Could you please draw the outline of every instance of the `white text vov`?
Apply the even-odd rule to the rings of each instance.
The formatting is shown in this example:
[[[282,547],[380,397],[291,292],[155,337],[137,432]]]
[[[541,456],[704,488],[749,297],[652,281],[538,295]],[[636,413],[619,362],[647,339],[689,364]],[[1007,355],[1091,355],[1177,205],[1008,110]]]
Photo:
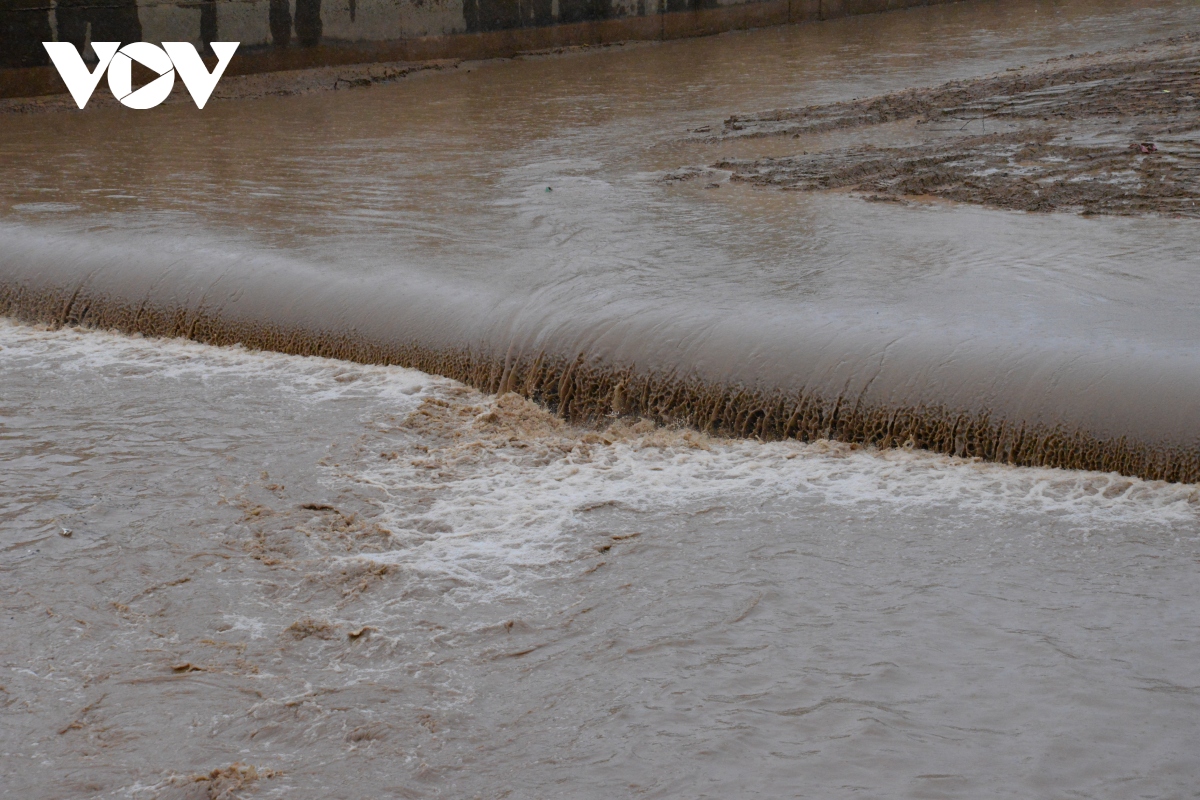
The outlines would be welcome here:
[[[80,110],[84,108],[106,70],[108,74],[108,84],[113,96],[122,104],[133,109],[149,109],[162,103],[172,91],[176,71],[197,105],[202,110],[238,47],[239,42],[212,42],[211,47],[218,60],[210,73],[194,46],[185,42],[163,42],[161,47],[147,42],[135,42],[121,47],[120,42],[91,42],[92,48],[99,61],[91,72],[73,44],[66,42],[42,42],[45,48]],[[135,60],[160,76],[136,90],[132,89],[132,65]]]

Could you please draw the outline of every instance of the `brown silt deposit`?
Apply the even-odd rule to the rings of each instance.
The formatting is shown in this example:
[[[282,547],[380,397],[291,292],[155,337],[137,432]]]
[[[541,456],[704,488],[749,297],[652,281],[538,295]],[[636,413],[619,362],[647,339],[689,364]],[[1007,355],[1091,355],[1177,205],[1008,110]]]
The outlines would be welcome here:
[[[1200,184],[1200,42],[1192,35],[1114,52],[1059,58],[1033,68],[1021,68],[996,76],[950,83],[929,89],[911,89],[869,99],[731,117],[725,121],[725,137],[786,136],[798,138],[821,132],[891,127],[893,136],[918,142],[901,146],[862,146],[765,159],[727,159],[712,166],[731,171],[733,180],[792,190],[850,189],[870,200],[900,200],[931,197],[1021,211],[1076,211],[1086,214],[1126,214],[1149,213],[1196,216]]]

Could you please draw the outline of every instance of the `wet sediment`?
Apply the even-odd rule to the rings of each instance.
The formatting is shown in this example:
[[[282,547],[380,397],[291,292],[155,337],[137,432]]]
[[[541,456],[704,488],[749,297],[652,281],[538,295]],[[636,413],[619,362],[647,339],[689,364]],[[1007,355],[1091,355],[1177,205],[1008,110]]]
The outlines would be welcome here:
[[[854,393],[782,389],[768,382],[723,382],[678,369],[656,369],[623,364],[585,352],[563,354],[545,350],[501,354],[481,346],[433,346],[413,341],[382,339],[366,333],[242,318],[199,307],[135,304],[82,286],[35,288],[20,281],[0,281],[0,314],[49,326],[83,326],[155,337],[181,337],[212,345],[235,345],[290,354],[334,358],[367,364],[398,365],[447,376],[489,393],[514,392],[542,404],[564,418],[578,423],[600,424],[619,416],[641,417],[660,423],[691,426],[706,433],[771,440],[794,438],[803,441],[826,439],[869,446],[919,448],[956,456],[1011,464],[1114,472],[1147,479],[1189,483],[1200,481],[1200,448],[1193,442],[1167,442],[1124,435],[1108,436],[1067,424],[1051,424],[935,402],[888,404],[866,400],[866,392]]]
[[[931,197],[998,208],[1027,211],[1075,211],[1087,214],[1153,213],[1196,217],[1200,192],[1200,36],[1193,34],[1119,51],[1064,58],[994,76],[845,102],[730,116],[720,138],[787,136],[798,138],[823,132],[861,130],[906,123],[907,129],[897,135],[911,140],[900,145],[836,147],[782,157],[724,159],[711,167],[731,172],[732,180],[789,190],[850,190],[873,200],[900,200]],[[673,176],[687,178],[704,174],[696,170]]]

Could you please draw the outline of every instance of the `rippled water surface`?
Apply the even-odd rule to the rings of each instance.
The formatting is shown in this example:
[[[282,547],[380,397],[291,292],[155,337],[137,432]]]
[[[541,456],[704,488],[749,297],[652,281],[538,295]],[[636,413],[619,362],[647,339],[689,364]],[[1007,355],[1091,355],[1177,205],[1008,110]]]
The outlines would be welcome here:
[[[1199,780],[1197,488],[1105,474],[1017,468],[906,450],[713,438],[615,420],[613,430],[574,428],[510,396],[503,402],[414,370],[5,322],[0,327],[0,637],[0,778],[17,797],[163,797],[216,787],[193,778],[240,761],[261,771],[237,792],[282,797],[1194,797]],[[706,143],[688,132],[737,112],[860,97],[1198,29],[1195,3],[970,3],[694,40],[473,65],[366,90],[186,106],[0,117],[0,270],[7,278],[75,280],[109,297],[182,297],[238,315],[434,345],[580,353],[743,382],[861,381],[892,398],[934,389],[940,401],[1086,425],[1096,431],[1195,444],[1200,380],[1194,222],[1016,214],[939,204],[902,208],[853,198],[661,182],[664,172],[731,154],[786,151],[787,142]]]

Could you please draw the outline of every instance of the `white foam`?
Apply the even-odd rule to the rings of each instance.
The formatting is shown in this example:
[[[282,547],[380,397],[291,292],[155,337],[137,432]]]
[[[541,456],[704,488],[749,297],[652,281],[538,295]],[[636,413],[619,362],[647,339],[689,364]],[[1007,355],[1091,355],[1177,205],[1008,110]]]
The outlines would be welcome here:
[[[672,515],[720,507],[736,512],[790,499],[807,499],[819,505],[920,510],[934,525],[939,516],[1008,517],[1021,530],[1054,520],[1089,529],[1125,524],[1165,527],[1184,525],[1194,529],[1200,507],[1200,487],[1139,480],[1112,474],[1014,467],[902,450],[871,451],[834,443],[719,441],[706,450],[687,447],[646,447],[634,442],[595,447],[589,460],[566,453],[533,467],[523,450],[501,450],[452,479],[431,482],[420,466],[396,462],[362,471],[356,479],[399,495],[424,486],[435,500],[420,520],[435,519],[451,529],[413,548],[368,556],[371,560],[402,564],[424,574],[453,577],[475,592],[496,596],[520,591],[524,575],[569,557],[570,532],[592,508],[609,505],[635,512]],[[400,533],[412,524],[404,499],[390,504],[383,519]]]
[[[346,397],[368,396],[415,405],[423,388],[454,383],[413,369],[354,364],[338,360],[250,350],[240,346],[214,347],[182,339],[155,339],[110,332],[71,328],[49,329],[24,325],[0,317],[0,359],[12,365],[81,374],[120,368],[122,377],[132,381],[143,375],[171,379],[228,376],[270,380],[274,389],[315,403]]]
[[[224,614],[224,618],[229,622],[230,626],[229,630],[236,631],[243,631],[248,633],[252,639],[260,639],[266,637],[267,623],[261,620],[241,615],[231,614]]]

